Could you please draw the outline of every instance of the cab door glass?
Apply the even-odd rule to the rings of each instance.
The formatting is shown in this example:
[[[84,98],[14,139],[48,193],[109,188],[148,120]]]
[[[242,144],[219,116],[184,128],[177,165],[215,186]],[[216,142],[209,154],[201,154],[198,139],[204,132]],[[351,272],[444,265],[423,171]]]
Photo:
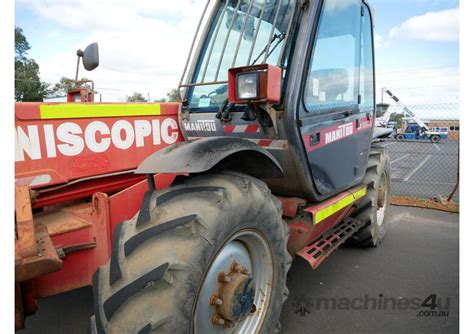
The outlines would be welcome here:
[[[361,4],[359,0],[325,0],[323,6],[317,29],[316,37],[313,47],[311,59],[304,90],[304,103],[306,111],[311,112],[324,113],[358,106],[360,46]]]

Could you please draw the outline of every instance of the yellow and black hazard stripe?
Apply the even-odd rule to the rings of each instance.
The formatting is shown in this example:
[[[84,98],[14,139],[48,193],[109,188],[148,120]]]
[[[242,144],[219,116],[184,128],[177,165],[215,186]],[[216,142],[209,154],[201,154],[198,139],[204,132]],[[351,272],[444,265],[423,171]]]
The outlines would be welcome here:
[[[311,213],[313,217],[313,222],[315,225],[320,223],[326,219],[353,204],[363,197],[367,194],[367,189],[366,185],[363,185],[354,189],[344,192],[328,200],[313,207],[308,208],[305,210]]]

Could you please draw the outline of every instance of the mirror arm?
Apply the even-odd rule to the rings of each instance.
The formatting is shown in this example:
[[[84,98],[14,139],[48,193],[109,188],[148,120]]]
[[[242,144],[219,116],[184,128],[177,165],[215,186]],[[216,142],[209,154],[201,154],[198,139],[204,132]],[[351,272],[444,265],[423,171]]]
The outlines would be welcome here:
[[[77,60],[76,72],[75,81],[75,85],[77,85],[79,71],[80,59],[83,55],[84,54],[82,50],[80,49],[78,49],[76,53],[78,57]]]
[[[80,57],[81,56],[78,56],[77,61],[76,71],[75,80],[75,85],[77,85],[79,71]]]

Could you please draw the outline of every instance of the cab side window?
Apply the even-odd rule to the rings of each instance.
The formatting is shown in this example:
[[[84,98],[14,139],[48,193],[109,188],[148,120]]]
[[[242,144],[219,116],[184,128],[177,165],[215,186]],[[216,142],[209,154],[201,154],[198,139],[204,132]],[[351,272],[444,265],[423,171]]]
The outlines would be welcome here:
[[[328,0],[324,2],[317,29],[317,33],[313,47],[311,60],[306,80],[304,95],[304,104],[307,111],[312,112],[323,113],[337,109],[345,109],[358,106],[359,84],[359,68],[361,53],[360,47],[361,29],[361,2],[352,0]]]

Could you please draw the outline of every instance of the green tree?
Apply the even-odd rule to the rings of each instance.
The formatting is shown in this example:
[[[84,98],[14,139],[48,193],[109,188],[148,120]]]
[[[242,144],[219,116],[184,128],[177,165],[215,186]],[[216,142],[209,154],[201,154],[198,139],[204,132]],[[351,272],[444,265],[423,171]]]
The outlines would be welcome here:
[[[179,93],[177,89],[172,89],[171,91],[167,93],[167,101],[170,102],[176,102],[181,100],[180,97]]]
[[[41,82],[39,75],[39,66],[34,59],[27,58],[27,53],[31,47],[23,33],[22,29],[18,27],[15,27],[15,101],[43,101],[43,98],[48,94],[48,84],[44,82]]]
[[[173,89],[165,95],[167,95],[167,98],[165,98],[155,99],[154,102],[177,102],[181,101],[181,99],[177,89]]]
[[[60,81],[57,83],[50,89],[49,94],[51,96],[63,96],[67,94],[68,92],[76,87],[74,78],[72,79],[65,77],[61,77]],[[82,88],[86,88],[90,90],[92,89],[91,85],[88,83],[81,83],[77,86]],[[78,81],[81,81],[88,80],[87,78],[83,78]]]
[[[147,100],[141,93],[135,92],[130,96],[127,96],[127,102],[147,102]]]
[[[384,103],[379,103],[377,104],[376,105],[376,116],[377,118],[381,117],[387,112],[390,107],[390,104]]]
[[[397,125],[396,126],[397,128],[401,128],[404,116],[401,114],[395,114],[395,113],[391,115],[389,121],[392,122],[396,122]]]
[[[27,52],[31,47],[28,42],[26,38],[23,34],[23,32],[21,28],[17,27],[15,27],[15,60],[25,60]]]

